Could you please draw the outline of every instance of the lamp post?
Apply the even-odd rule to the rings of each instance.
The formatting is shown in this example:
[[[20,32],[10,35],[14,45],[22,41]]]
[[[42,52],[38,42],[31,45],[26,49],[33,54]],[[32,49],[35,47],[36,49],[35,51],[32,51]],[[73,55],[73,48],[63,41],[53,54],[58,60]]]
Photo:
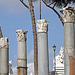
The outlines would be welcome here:
[[[54,71],[57,71],[55,70],[56,66],[55,54],[56,46],[54,44],[53,48],[54,52]]]
[[[41,18],[41,0],[40,1],[40,20]]]

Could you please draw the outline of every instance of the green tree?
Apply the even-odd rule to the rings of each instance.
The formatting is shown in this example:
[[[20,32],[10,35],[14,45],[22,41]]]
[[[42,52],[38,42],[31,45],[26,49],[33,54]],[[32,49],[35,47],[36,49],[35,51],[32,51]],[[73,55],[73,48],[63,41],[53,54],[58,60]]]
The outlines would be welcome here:
[[[63,21],[62,17],[55,7],[60,8],[66,7],[68,4],[74,4],[75,2],[75,0],[42,0],[44,4],[55,12],[58,16],[61,22],[63,23]]]

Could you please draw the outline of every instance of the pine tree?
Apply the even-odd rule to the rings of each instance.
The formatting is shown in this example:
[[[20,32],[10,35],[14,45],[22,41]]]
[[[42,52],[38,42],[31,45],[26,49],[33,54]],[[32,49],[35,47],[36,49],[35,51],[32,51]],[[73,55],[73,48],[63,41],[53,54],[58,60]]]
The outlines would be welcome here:
[[[55,12],[58,16],[61,22],[63,23],[63,20],[60,14],[55,7],[60,8],[66,7],[68,4],[74,4],[75,2],[75,0],[42,0],[44,4]]]
[[[38,75],[38,65],[37,52],[37,34],[36,29],[35,16],[33,3],[34,2],[38,0],[28,0],[29,4],[28,6],[23,0],[20,0],[23,5],[30,11],[32,23],[33,33],[34,45],[34,69],[35,75]]]

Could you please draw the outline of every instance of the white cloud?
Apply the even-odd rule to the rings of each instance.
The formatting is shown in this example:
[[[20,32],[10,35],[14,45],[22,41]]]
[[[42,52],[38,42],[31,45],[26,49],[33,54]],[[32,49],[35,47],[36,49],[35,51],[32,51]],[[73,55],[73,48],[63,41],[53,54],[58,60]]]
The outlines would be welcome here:
[[[34,63],[28,63],[27,65],[28,69],[27,70],[27,74],[30,75],[31,73],[34,74]],[[12,68],[13,72],[13,75],[17,75],[17,66],[16,66]]]
[[[30,54],[29,52],[27,59],[28,58],[27,66],[29,68],[27,69],[28,75],[32,74],[30,73],[34,74],[34,50],[31,50]],[[53,69],[53,49],[49,49],[49,66],[51,72]],[[17,75],[17,66],[16,66],[12,68],[13,70],[13,74]]]
[[[32,51],[29,53],[27,58],[29,59],[27,61],[28,65],[27,63],[28,70],[27,68],[28,75],[32,74],[30,73],[34,74],[34,50],[30,50]]]
[[[17,75],[17,66],[12,68],[13,72],[13,75]]]
[[[27,69],[28,75],[30,75],[32,73],[33,75],[34,71],[34,50],[31,50],[30,54],[29,52],[27,59],[28,57],[27,67],[29,68]],[[16,66],[12,68],[13,72],[13,75],[17,75],[17,66]],[[16,57],[15,55],[14,57]]]
[[[29,75],[32,73],[33,75],[34,73],[34,63],[28,63],[27,66],[28,67],[27,71]]]
[[[34,61],[34,50],[30,50],[32,51],[29,53],[27,58],[29,59],[27,60],[29,64],[30,63],[33,63]]]

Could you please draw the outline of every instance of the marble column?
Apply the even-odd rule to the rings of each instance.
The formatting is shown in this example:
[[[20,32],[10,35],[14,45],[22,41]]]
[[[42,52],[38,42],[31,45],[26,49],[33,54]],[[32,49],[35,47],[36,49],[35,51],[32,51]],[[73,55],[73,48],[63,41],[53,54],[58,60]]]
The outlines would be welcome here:
[[[74,7],[74,53],[75,53],[75,7]],[[75,54],[74,54],[75,55]]]
[[[26,38],[27,40],[26,35],[27,31],[22,30],[18,30],[16,31],[17,35],[17,75],[27,75],[27,55],[26,42]]]
[[[61,8],[61,12],[63,15],[64,29],[64,65],[65,69],[63,70],[65,70],[65,74],[63,75],[75,75],[75,56],[74,43],[74,7],[67,7],[62,9]]]
[[[46,20],[37,20],[37,25],[38,39],[38,75],[49,75],[49,61],[48,48],[48,21]]]
[[[0,75],[9,75],[9,51],[8,42],[8,38],[0,38]]]

